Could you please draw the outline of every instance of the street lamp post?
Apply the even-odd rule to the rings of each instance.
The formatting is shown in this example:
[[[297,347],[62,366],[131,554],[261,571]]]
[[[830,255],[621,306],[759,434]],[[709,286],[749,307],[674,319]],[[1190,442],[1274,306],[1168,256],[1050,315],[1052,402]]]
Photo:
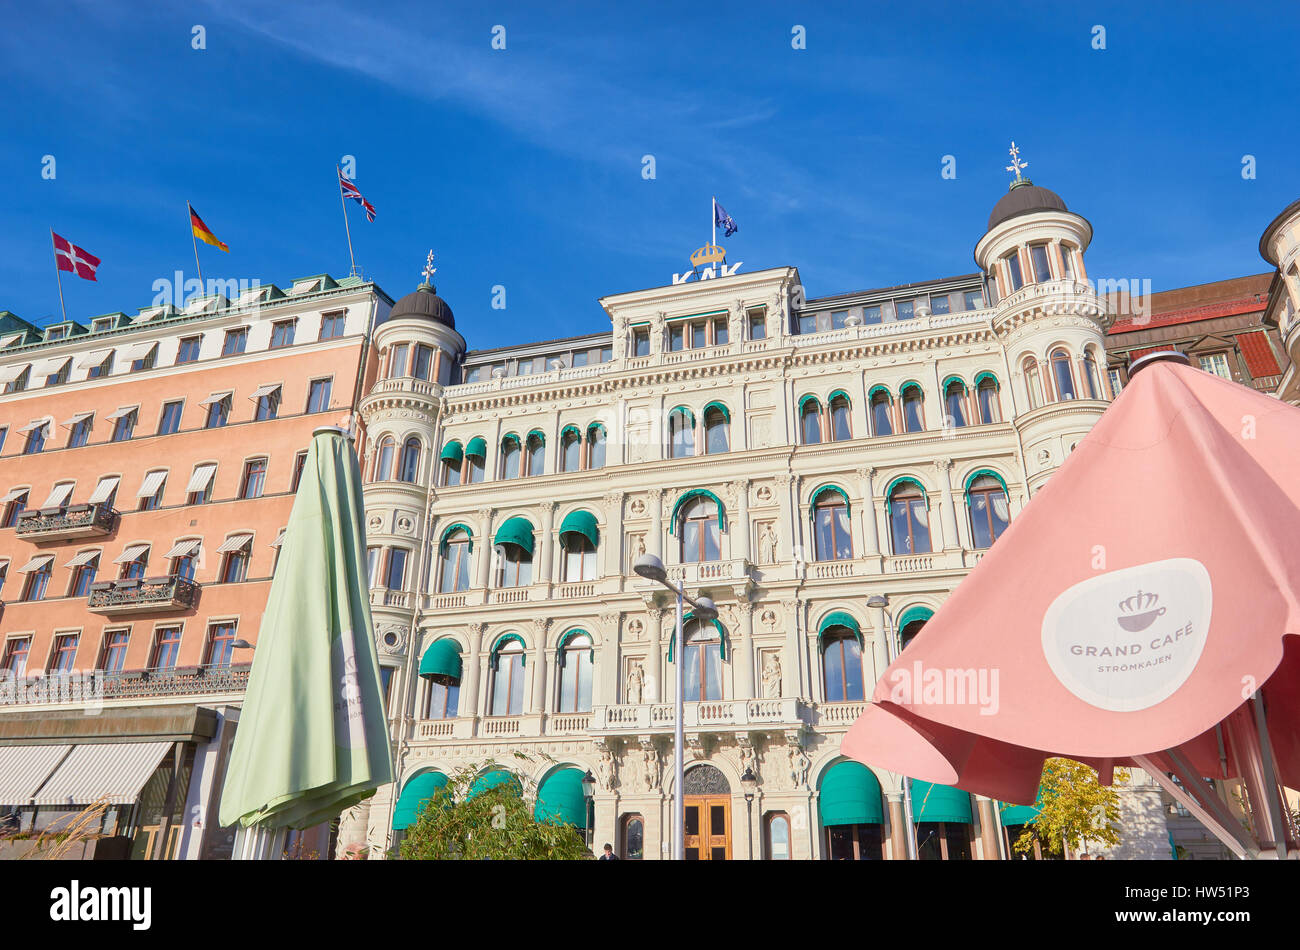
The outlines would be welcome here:
[[[752,815],[752,803],[754,799],[757,779],[751,767],[747,766],[740,779],[744,794],[747,813],[748,849],[749,860],[753,860]]]
[[[897,656],[892,617],[888,612],[889,600],[888,595],[876,594],[868,599],[867,605],[880,611],[885,624],[883,632],[885,639],[888,663],[892,664]],[[917,860],[917,849],[916,832],[913,817],[910,783],[911,779],[903,774],[902,782],[907,843],[909,860]]]
[[[596,782],[591,772],[587,769],[581,781],[586,809],[586,832],[585,836],[588,849],[592,849],[594,838],[594,798]]]
[[[668,582],[666,570],[660,558],[647,554],[638,558],[633,566],[634,572],[643,578],[660,584],[675,594],[676,602],[675,642],[676,646],[674,755],[676,800],[674,806],[675,822],[673,846],[673,860],[684,860],[684,729],[684,690],[683,659],[685,651],[683,625],[684,601],[689,601],[695,609],[696,618],[707,621],[717,618],[717,609],[709,597],[692,598],[685,594],[684,585]]]

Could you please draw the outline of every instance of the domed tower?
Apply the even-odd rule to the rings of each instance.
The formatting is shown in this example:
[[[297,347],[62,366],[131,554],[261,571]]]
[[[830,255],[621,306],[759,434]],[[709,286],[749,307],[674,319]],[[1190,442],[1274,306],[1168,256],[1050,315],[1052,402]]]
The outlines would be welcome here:
[[[1012,142],[1010,171],[1016,174],[1007,193],[993,206],[986,232],[976,246],[973,256],[997,293],[992,327],[1002,342],[1010,369],[1013,419],[1021,433],[1030,490],[1037,491],[1104,411],[1112,395],[1105,374],[1105,335],[1111,319],[1105,303],[1089,284],[1084,257],[1093,233],[1089,221],[1068,209],[1060,196],[1020,175],[1027,164],[1020,161],[1018,148]]]
[[[423,591],[428,589],[423,552],[428,504],[438,468],[437,433],[443,387],[458,381],[460,361],[467,346],[457,331],[451,307],[435,292],[432,250],[419,288],[399,299],[374,331],[372,342],[378,357],[377,379],[358,407],[366,426],[366,449],[363,467],[368,554],[370,558],[370,598],[378,650],[384,667],[397,666],[399,679],[412,644],[411,625]],[[394,682],[389,693],[395,702],[401,694],[401,682]]]
[[[1268,225],[1259,242],[1260,255],[1276,269],[1263,322],[1275,326],[1281,335],[1288,357],[1281,382],[1275,394],[1284,401],[1294,405],[1300,405],[1300,199],[1289,205]]]

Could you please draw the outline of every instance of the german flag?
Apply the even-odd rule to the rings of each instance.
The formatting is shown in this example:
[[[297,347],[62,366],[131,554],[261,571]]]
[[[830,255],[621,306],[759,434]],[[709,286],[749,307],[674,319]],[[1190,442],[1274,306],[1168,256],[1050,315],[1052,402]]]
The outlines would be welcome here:
[[[188,203],[192,232],[194,237],[220,249],[228,253],[229,249],[227,245],[218,239],[215,235],[204,223],[200,217]]]

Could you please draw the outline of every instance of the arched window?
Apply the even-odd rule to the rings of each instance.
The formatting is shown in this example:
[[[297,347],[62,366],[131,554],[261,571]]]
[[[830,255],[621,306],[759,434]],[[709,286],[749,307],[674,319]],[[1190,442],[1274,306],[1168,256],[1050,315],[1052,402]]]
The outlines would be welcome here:
[[[417,481],[422,446],[419,439],[413,436],[404,441],[400,459],[398,479],[404,482],[413,483]]]
[[[971,846],[972,814],[969,794],[957,788],[913,780],[911,790],[917,845],[918,860],[970,860],[972,856]]]
[[[427,682],[424,712],[424,718],[436,720],[454,718],[458,715],[459,689],[463,668],[459,644],[453,639],[444,637],[431,644],[421,657],[418,673],[419,677]]]
[[[683,699],[690,702],[703,701],[718,701],[723,698],[722,677],[722,645],[721,634],[714,625],[691,620],[684,627],[685,648],[682,652],[683,674]]]
[[[945,386],[945,402],[946,420],[950,428],[964,427],[966,423],[964,411],[964,405],[966,389],[964,383],[959,380],[952,380]]]
[[[571,713],[591,711],[592,704],[593,663],[592,659],[593,645],[591,637],[583,632],[568,636],[561,648],[559,659],[561,668],[560,677],[560,695],[559,712]]]
[[[528,463],[527,474],[533,476],[544,474],[545,470],[545,440],[541,433],[535,430],[528,435],[527,442]]]
[[[1037,362],[1033,357],[1026,357],[1022,364],[1022,368],[1029,401],[1030,409],[1036,409],[1043,405],[1044,400],[1042,388],[1042,382]]]
[[[1069,355],[1064,348],[1058,348],[1052,352],[1051,357],[1052,372],[1058,400],[1074,400],[1077,396]]]
[[[642,860],[644,856],[644,821],[642,815],[638,813],[624,815],[622,819],[622,847],[621,858],[627,860]]]
[[[1009,509],[1006,491],[997,479],[989,475],[981,475],[973,480],[968,487],[967,498],[971,521],[973,543],[976,549],[988,548],[1009,527]]]
[[[582,441],[578,429],[574,427],[566,427],[561,436],[561,471],[568,472],[577,472],[580,468]]]
[[[506,479],[517,478],[521,473],[521,449],[518,437],[513,435],[508,435],[503,439],[501,448],[502,458],[502,477]]]
[[[805,397],[800,405],[800,429],[803,444],[812,445],[821,443],[821,406],[814,397]]]
[[[485,478],[485,467],[487,451],[486,442],[482,437],[475,437],[468,442],[464,454],[466,463],[461,470],[467,484],[474,484],[483,482]]]
[[[847,499],[839,489],[829,486],[820,490],[814,497],[812,515],[814,534],[815,560],[820,561],[850,559],[854,556],[850,528],[850,509]]]
[[[720,559],[720,522],[716,503],[711,498],[700,496],[688,502],[680,513],[681,562],[688,563],[715,561]]]
[[[604,468],[606,461],[606,433],[604,427],[598,423],[588,427],[587,436],[589,457],[588,466],[592,470]]]
[[[923,401],[923,393],[920,386],[914,383],[905,386],[902,391],[904,430],[908,432],[919,432],[924,430]]]
[[[451,719],[458,717],[459,691],[459,679],[452,679],[444,675],[430,675],[424,677],[428,682],[425,705],[424,718],[434,720]]]
[[[870,402],[873,436],[885,436],[892,435],[891,400],[889,392],[882,387],[875,390],[871,396]]]
[[[900,651],[908,646],[913,639],[917,636],[933,613],[932,609],[922,606],[913,606],[903,611],[898,618],[898,632]]]
[[[1001,421],[997,379],[990,374],[984,373],[978,379],[976,389],[978,406],[981,424],[989,424]]]
[[[490,698],[489,702],[490,716],[516,716],[522,714],[525,682],[525,659],[523,643],[512,635],[511,639],[499,643],[492,653]]]
[[[454,487],[460,484],[465,464],[465,457],[464,452],[459,441],[451,440],[444,444],[440,456],[443,478],[443,484],[448,487]]]
[[[912,481],[901,481],[889,495],[889,513],[894,555],[906,555],[932,551],[928,521],[928,510],[926,498],[918,486]]]
[[[513,517],[504,522],[497,531],[494,540],[494,552],[498,561],[497,586],[504,588],[524,586],[532,583],[532,559],[534,547],[534,533],[532,524],[522,517]]]
[[[726,409],[718,405],[710,405],[704,411],[705,443],[706,454],[724,453],[729,451],[729,417]]]
[[[467,590],[469,586],[472,543],[468,532],[462,528],[455,527],[445,535],[442,544],[442,568],[439,590],[442,594]]]
[[[836,392],[830,399],[829,406],[831,425],[831,435],[832,441],[845,441],[852,438],[851,423],[851,407],[847,395],[841,392]]]
[[[845,626],[832,626],[824,632],[821,639],[825,696],[827,702],[856,702],[865,701],[865,679],[863,670],[861,646],[856,634]]]
[[[790,820],[787,812],[768,812],[764,819],[764,860],[791,860]]]
[[[669,416],[670,458],[677,458],[689,457],[695,455],[695,434],[694,430],[695,422],[693,414],[687,409],[679,408],[673,410]]]
[[[1102,399],[1097,363],[1094,350],[1090,348],[1085,351],[1084,364],[1084,375],[1086,388],[1089,399]]]
[[[883,829],[884,815],[880,785],[873,772],[861,763],[842,759],[824,772],[819,783],[818,816],[824,831],[824,856],[830,860],[878,860],[883,858]]]
[[[597,576],[597,546],[599,537],[596,519],[589,511],[580,509],[569,513],[562,521],[558,534],[564,553],[564,581],[593,581]]]
[[[388,480],[391,476],[393,460],[396,449],[395,440],[390,436],[386,436],[381,440],[376,457],[376,461],[373,476],[373,481],[381,481]]]

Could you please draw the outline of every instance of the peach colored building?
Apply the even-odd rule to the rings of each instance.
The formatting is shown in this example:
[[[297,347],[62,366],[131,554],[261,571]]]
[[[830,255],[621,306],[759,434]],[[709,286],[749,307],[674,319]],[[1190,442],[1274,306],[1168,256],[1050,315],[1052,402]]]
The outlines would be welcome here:
[[[270,284],[193,299],[181,310],[164,305],[37,329],[9,313],[0,314],[0,635],[0,813],[11,827],[40,829],[80,808],[94,783],[118,789],[103,828],[134,856],[216,857],[228,852],[232,834],[214,821],[222,772],[299,473],[314,427],[351,420],[359,390],[374,367],[368,334],[387,314],[392,301],[373,283],[322,275],[296,281],[286,292]]]

